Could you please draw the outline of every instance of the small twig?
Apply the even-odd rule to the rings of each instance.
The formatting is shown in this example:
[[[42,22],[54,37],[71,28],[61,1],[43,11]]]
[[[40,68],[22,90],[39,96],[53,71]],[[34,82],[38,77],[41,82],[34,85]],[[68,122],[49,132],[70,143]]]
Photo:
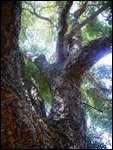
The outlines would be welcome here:
[[[34,15],[38,18],[43,20],[48,21],[53,27],[53,22],[48,18],[40,15],[36,12],[34,8],[33,7],[33,11],[32,11],[27,8],[23,8],[21,9],[25,10]]]
[[[86,104],[85,105],[90,107],[102,113],[103,113],[103,110],[101,110],[88,104],[82,101],[82,104]]]

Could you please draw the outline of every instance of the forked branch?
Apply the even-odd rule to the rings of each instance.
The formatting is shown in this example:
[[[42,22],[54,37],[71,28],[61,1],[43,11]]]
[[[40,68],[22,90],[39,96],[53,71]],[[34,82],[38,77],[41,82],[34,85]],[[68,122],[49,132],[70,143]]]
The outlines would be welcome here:
[[[70,33],[66,34],[66,39],[70,39],[72,36],[76,34],[76,32],[89,23],[94,19],[101,13],[105,10],[108,8],[106,8],[104,6],[100,8],[96,11],[83,21],[77,26],[70,31]]]

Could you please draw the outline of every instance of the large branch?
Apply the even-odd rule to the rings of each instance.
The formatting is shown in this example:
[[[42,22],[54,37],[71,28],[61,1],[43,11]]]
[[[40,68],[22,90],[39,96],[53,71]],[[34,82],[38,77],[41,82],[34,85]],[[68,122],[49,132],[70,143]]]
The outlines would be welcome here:
[[[71,75],[80,77],[81,76],[89,69],[100,59],[111,52],[112,35],[110,33],[110,35],[103,37],[97,39],[90,42],[89,43],[87,46],[82,47],[79,51],[75,52],[75,54],[69,57],[65,64],[64,63],[63,69],[67,70],[66,71],[65,75],[66,74],[71,76]]]
[[[101,13],[108,8],[102,7],[101,8],[97,10],[97,11],[92,14],[86,19],[77,26],[70,31],[70,33],[66,34],[66,39],[70,39],[72,36],[76,34],[76,32],[89,23],[94,19]]]
[[[59,26],[59,30],[57,43],[56,48],[57,57],[57,61],[63,60],[65,56],[63,55],[65,55],[64,48],[64,36],[67,30],[68,26],[67,21],[67,17],[70,9],[73,3],[73,1],[67,1],[65,6],[61,12],[59,14],[59,24],[58,22]]]
[[[66,32],[68,27],[67,22],[67,17],[70,9],[73,3],[73,1],[67,1],[67,2],[64,9],[62,11],[60,15],[59,16],[59,25],[60,29],[59,34],[62,36],[64,36],[65,32]]]
[[[75,19],[77,20],[79,17],[80,19],[80,17],[84,12],[87,6],[88,1],[85,1],[81,8],[80,8],[73,13],[75,14],[73,14]]]

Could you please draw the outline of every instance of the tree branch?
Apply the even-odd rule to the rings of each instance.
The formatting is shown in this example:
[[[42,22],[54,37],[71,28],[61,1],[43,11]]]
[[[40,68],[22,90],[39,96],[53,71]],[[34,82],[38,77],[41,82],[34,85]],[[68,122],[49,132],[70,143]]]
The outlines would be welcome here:
[[[65,6],[63,10],[59,13],[59,30],[57,43],[56,48],[57,57],[57,61],[62,61],[64,59],[65,55],[64,44],[65,46],[64,41],[64,36],[67,30],[68,26],[67,21],[67,17],[70,9],[73,3],[73,1],[67,1]]]
[[[39,56],[35,54],[33,54],[30,52],[23,52],[22,55],[23,53],[24,57],[26,57],[29,61],[35,65],[42,74],[47,82],[47,83],[49,86],[50,88],[52,81],[52,74],[51,76],[52,72],[52,69],[51,64],[48,63],[45,57],[45,55],[41,55]]]
[[[81,103],[85,105],[94,109],[102,113],[103,113],[108,109],[112,108],[113,107],[108,107],[102,110],[99,109],[93,106],[89,105],[89,104],[82,101]],[[80,99],[76,97],[76,99],[80,100]]]
[[[73,3],[73,1],[67,1],[67,2],[64,9],[62,11],[60,15],[59,16],[59,25],[60,29],[59,34],[62,36],[64,36],[65,32],[66,32],[68,27],[67,22],[67,17],[70,9]]]
[[[94,19],[101,13],[108,8],[102,7],[100,8],[95,12],[92,14],[86,19],[77,26],[70,31],[71,32],[66,35],[66,37],[65,35],[66,39],[70,39],[75,33],[76,35],[76,32],[82,28],[84,26],[89,23]]]
[[[40,15],[35,11],[35,9],[32,10],[34,11],[32,11],[27,8],[23,8],[23,10],[27,10],[27,11],[35,16],[40,19],[44,20],[48,22],[53,26],[54,25],[52,21],[50,21],[52,20],[48,18]]]
[[[80,17],[84,12],[87,6],[88,1],[85,1],[81,8],[75,11],[74,14],[73,14],[75,19],[77,20],[79,17],[80,19]]]
[[[95,86],[97,90],[105,92],[110,92],[111,90],[105,87],[103,87],[98,83],[96,81],[94,78],[95,77],[93,77],[88,73],[85,74],[85,78],[86,78]]]
[[[103,113],[103,110],[101,110],[88,104],[82,101],[82,105],[83,104],[96,110],[102,113]]]
[[[104,56],[110,53],[111,51],[112,36],[110,33],[110,35],[103,37],[97,39],[90,42],[89,43],[88,45],[83,47],[78,51],[74,53],[75,54],[70,56],[70,58],[69,56],[66,62],[63,67],[66,71],[65,75],[66,74],[71,76],[73,76],[71,75],[80,77],[89,69],[100,59]]]

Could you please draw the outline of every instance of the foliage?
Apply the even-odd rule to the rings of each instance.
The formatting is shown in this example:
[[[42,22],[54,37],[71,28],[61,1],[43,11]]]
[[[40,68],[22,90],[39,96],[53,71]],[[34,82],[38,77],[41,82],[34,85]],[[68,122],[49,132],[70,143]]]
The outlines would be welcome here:
[[[106,21],[108,21],[108,24],[111,25],[112,25],[112,1],[108,1],[104,3],[105,8],[106,7],[109,6],[108,9],[108,16],[106,17]]]
[[[44,48],[45,50],[45,44],[46,46],[46,51],[48,51],[49,47],[51,47],[53,43],[56,39],[56,34],[57,32],[55,27],[57,19],[57,17],[55,9],[55,3],[54,1],[46,2],[38,2],[33,1],[29,2],[30,1],[25,1],[24,3],[23,1],[23,6],[21,20],[22,24],[20,36],[19,40],[20,46],[20,48],[24,50],[25,49],[32,46],[32,45],[36,45],[38,47],[42,48],[42,52]],[[47,21],[39,18],[32,14],[28,11],[29,9],[32,13],[35,8],[36,13],[41,16],[48,17],[48,15],[50,19],[53,23],[53,25],[52,25]]]
[[[102,142],[102,134],[103,136],[105,131],[106,132],[110,135],[111,138],[112,132],[112,110],[111,93],[112,93],[111,84],[112,84],[110,80],[112,77],[112,71],[111,73],[112,67],[109,65],[105,65],[100,64],[102,65],[94,65],[89,71],[89,72],[93,77],[97,83],[103,87],[108,88],[111,90],[108,92],[98,91],[97,90],[95,86],[91,84],[89,80],[86,78],[85,77],[81,88],[82,98],[82,100],[86,103],[104,112],[100,112],[92,108],[85,105],[84,106],[84,110],[86,115],[87,121],[90,117],[90,128],[88,128],[87,139],[88,149],[106,149],[106,144]],[[96,132],[97,127],[101,129],[101,132],[99,133]],[[106,86],[106,84],[109,80],[108,86]],[[97,93],[96,97],[95,95],[95,91],[97,91]],[[110,140],[108,139],[105,141],[107,142]],[[99,138],[94,138],[97,137]],[[100,137],[101,139],[99,139]]]
[[[85,44],[89,41],[96,39],[98,37],[105,36],[107,34],[112,32],[112,28],[111,25],[110,25],[106,22],[109,20],[105,20],[103,16],[102,15],[98,15],[100,16],[98,17],[93,20],[88,24],[84,27],[83,28],[81,31],[82,31],[82,35],[83,39],[81,40],[83,40],[83,44]],[[81,20],[82,20],[91,14],[92,14],[94,13],[96,9],[94,8],[89,8],[82,17]],[[101,21],[101,17],[102,19],[104,21]]]
[[[57,34],[58,30],[57,25],[58,27],[58,18],[56,6],[56,2],[54,1],[29,1],[23,1],[22,6],[23,7],[22,11],[21,24],[22,24],[20,36],[19,40],[21,49],[23,49],[33,46],[31,45],[36,45],[41,48],[44,49],[46,44],[46,52],[49,52],[53,47],[53,43],[55,43],[57,39]],[[109,6],[109,8],[105,11],[104,15],[108,17],[104,17],[101,15],[100,17],[104,19],[103,20],[102,22],[99,17],[93,20],[92,22],[87,25],[81,30],[82,32],[83,44],[85,44],[89,41],[101,36],[103,36],[111,32],[112,28],[110,24],[110,23],[112,19],[112,2],[104,1],[89,1],[88,3],[93,6],[87,8],[86,10],[80,18],[80,22],[84,20],[86,18],[90,16],[90,14],[96,11],[97,7],[102,5],[106,7]],[[32,13],[35,9],[35,11],[38,15],[46,17],[50,19],[52,23],[52,24],[49,22],[43,19],[41,19],[37,17],[28,11],[29,9]],[[79,7],[81,7],[82,6],[82,2],[73,3]],[[66,3],[66,1],[61,1],[62,8],[63,7],[64,7]],[[71,19],[72,18],[68,17],[68,21],[70,24]],[[68,31],[70,30],[70,26],[72,25],[69,25],[69,27]]]
[[[91,130],[92,128],[88,130],[87,137],[87,149],[107,149],[107,146],[102,142],[102,138],[99,136],[98,136],[97,132],[94,132],[94,130]],[[95,136],[96,134],[96,138]]]
[[[33,77],[35,80],[37,84],[38,82],[39,90],[39,91],[41,95],[45,102],[50,104],[51,100],[51,94],[48,86],[44,78],[40,72],[39,69],[36,68],[28,59],[24,58],[25,70],[24,69],[25,75],[28,79],[29,78]]]
[[[83,28],[82,33],[83,40],[83,44],[87,43],[87,42],[97,38],[98,37],[100,37],[106,35],[106,34],[111,32],[111,27],[107,25],[104,25],[101,21],[100,23],[99,19],[95,18],[97,19],[95,19],[90,23]]]

